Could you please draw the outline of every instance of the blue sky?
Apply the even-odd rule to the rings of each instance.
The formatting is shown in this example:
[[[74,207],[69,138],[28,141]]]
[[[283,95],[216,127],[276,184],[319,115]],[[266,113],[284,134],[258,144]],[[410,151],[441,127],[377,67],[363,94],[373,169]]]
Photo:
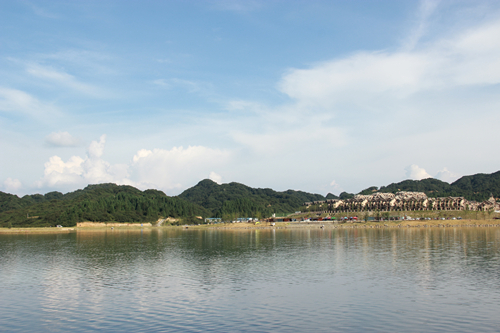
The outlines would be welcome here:
[[[235,181],[254,187],[268,187],[277,190],[294,189],[317,193],[358,192],[370,186],[380,186],[406,179],[438,178],[449,182],[469,174],[498,172],[500,157],[496,152],[500,139],[498,128],[500,121],[500,4],[496,1],[64,1],[0,1],[0,190],[19,195],[74,190],[90,184],[107,182],[159,189],[173,196],[206,178],[225,183]]]

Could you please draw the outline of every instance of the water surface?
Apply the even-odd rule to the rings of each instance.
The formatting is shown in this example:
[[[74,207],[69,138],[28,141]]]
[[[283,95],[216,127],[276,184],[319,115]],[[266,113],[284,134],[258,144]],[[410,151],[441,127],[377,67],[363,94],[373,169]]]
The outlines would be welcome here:
[[[31,332],[149,331],[168,332],[172,331],[193,332],[211,331],[284,332],[384,332],[388,331],[437,332],[499,332],[500,325],[500,227],[484,228],[375,229],[217,230],[146,229],[136,230],[81,231],[69,234],[37,234],[0,235],[0,330]]]

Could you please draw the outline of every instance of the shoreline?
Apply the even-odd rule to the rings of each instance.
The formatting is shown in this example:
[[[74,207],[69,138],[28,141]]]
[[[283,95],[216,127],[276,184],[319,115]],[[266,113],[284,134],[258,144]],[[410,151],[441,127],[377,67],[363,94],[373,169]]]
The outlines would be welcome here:
[[[468,227],[472,228],[481,227],[500,227],[500,220],[438,220],[416,221],[394,221],[372,222],[350,222],[346,223],[324,222],[277,222],[275,226],[267,225],[261,225],[241,226],[235,227],[230,224],[212,225],[210,229],[229,230],[236,230],[241,229],[245,230],[252,229],[317,229],[319,228],[324,229],[379,229],[390,228],[388,229],[401,228],[445,228]]]
[[[0,228],[0,234],[51,234],[93,231],[150,230],[167,230],[171,229],[192,230],[247,230],[300,229],[382,229],[387,228],[391,229],[414,228],[454,228],[461,227],[465,228],[490,227],[500,227],[500,220],[492,220],[438,220],[416,221],[399,221],[365,222],[340,223],[330,222],[278,222],[273,225],[266,223],[255,225],[252,223],[224,223],[209,225],[160,226],[160,227],[148,225],[141,226],[133,225],[116,225],[118,224],[97,226],[64,227],[60,228],[54,227],[28,228]]]

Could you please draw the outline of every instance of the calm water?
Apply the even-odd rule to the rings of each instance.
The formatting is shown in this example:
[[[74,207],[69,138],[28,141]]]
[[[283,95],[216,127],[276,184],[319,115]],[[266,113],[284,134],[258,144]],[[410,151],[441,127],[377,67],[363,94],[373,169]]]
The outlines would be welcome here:
[[[379,230],[323,230],[319,229],[231,231],[170,230],[86,232],[54,235],[0,235],[0,331],[88,332],[93,331],[122,332],[180,331],[185,332],[219,331],[278,332],[387,332],[433,332],[496,332],[500,331],[500,228],[433,228],[429,229]]]

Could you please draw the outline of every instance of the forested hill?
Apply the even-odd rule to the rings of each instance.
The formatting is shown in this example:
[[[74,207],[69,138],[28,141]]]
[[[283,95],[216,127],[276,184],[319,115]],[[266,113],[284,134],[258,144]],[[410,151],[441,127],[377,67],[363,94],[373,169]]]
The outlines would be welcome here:
[[[490,174],[477,174],[469,176],[465,176],[450,184],[436,179],[431,178],[420,180],[407,180],[378,188],[373,186],[359,193],[362,194],[371,194],[376,192],[391,193],[395,193],[399,191],[412,191],[425,192],[430,197],[459,196],[464,197],[469,200],[480,201],[487,200],[492,193],[495,198],[500,197],[500,171]]]
[[[100,184],[98,185],[89,185],[85,189],[65,194],[58,192],[53,192],[42,195],[28,195],[21,198],[13,195],[0,192],[0,225],[4,227],[11,226],[52,226],[56,225],[73,226],[82,221],[94,221],[105,222],[109,221],[124,222],[154,222],[161,217],[182,217],[205,216],[209,214],[207,210],[200,206],[179,198],[166,196],[163,192],[155,190],[142,191],[130,186],[120,186],[113,184]]]
[[[266,217],[276,213],[287,213],[296,211],[307,201],[325,200],[324,196],[317,194],[312,194],[300,191],[288,190],[283,192],[279,192],[269,189],[252,188],[242,184],[234,182],[220,185],[208,179],[201,181],[195,186],[182,192],[178,197],[184,199],[202,206],[210,211],[212,216],[225,218],[242,217],[257,217],[261,216]]]
[[[280,192],[269,189],[252,188],[235,182],[221,185],[207,179],[201,181],[195,186],[186,190],[177,197],[169,197],[160,191],[152,190],[141,191],[131,186],[120,186],[113,184],[90,185],[83,189],[68,193],[52,192],[45,194],[26,195],[21,198],[15,195],[0,192],[0,226],[53,226],[59,224],[65,226],[74,226],[79,221],[153,222],[162,217],[183,218],[183,223],[198,223],[199,219],[193,218],[195,216],[210,217],[221,217],[228,220],[238,217],[268,217],[275,213],[289,213],[299,210],[304,202],[326,200],[322,195],[291,190]],[[414,191],[425,192],[429,197],[462,196],[469,200],[482,201],[488,199],[491,194],[500,198],[500,171],[490,174],[478,174],[461,178],[451,184],[431,178],[418,181],[407,180],[378,188],[373,186],[359,193],[362,194],[371,194],[376,192],[395,193],[399,191]],[[342,192],[339,197],[345,199],[353,196],[353,194]],[[328,193],[327,198],[339,198]]]

